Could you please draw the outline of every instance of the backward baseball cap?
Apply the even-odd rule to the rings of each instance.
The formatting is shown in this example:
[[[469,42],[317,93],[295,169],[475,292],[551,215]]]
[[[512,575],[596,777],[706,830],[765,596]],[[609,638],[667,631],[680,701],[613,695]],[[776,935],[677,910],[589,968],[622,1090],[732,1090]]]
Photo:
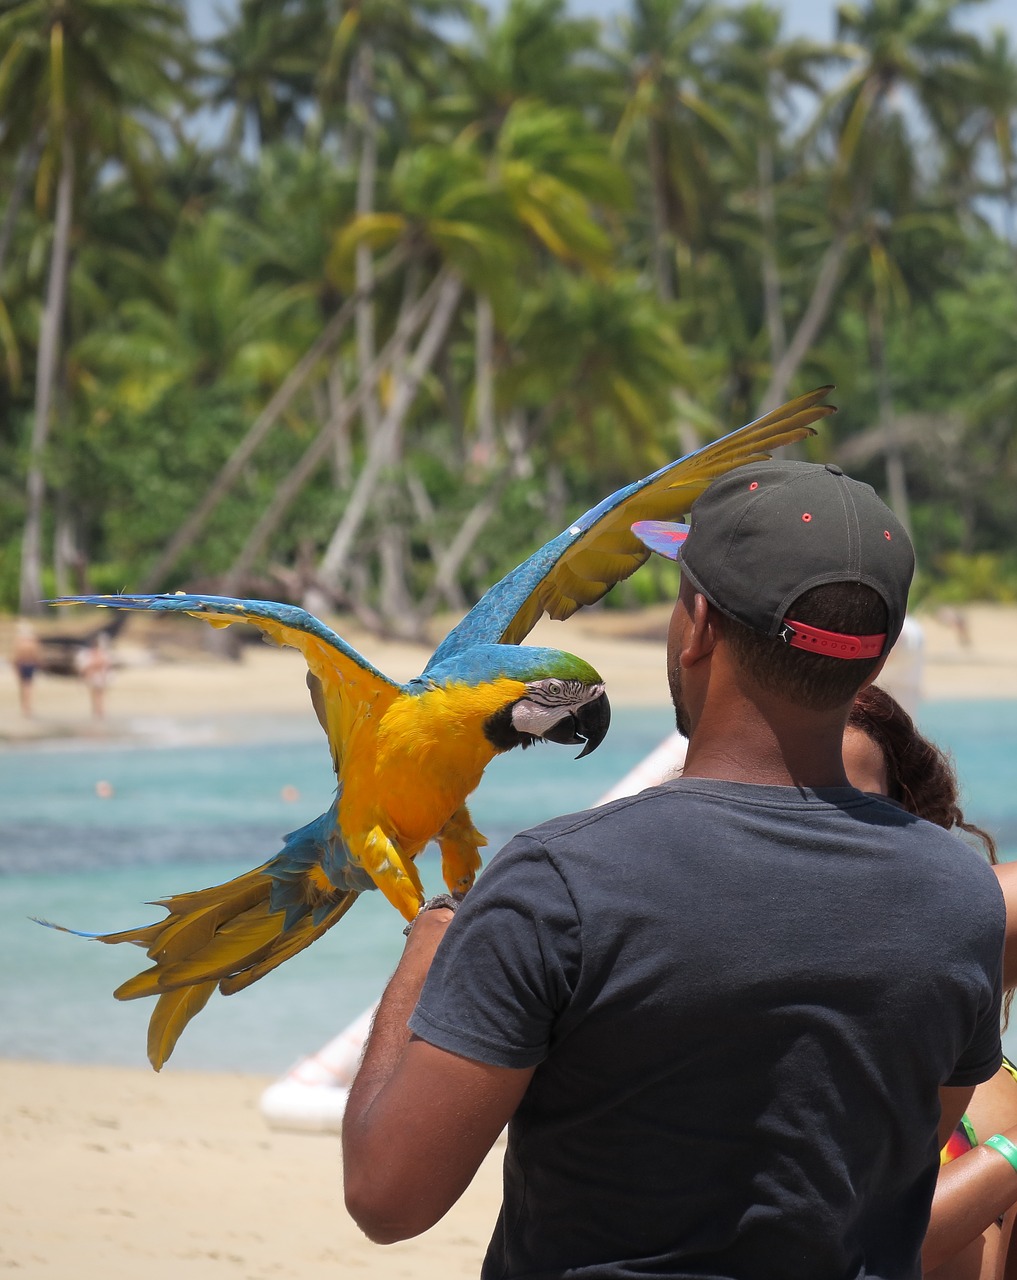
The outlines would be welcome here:
[[[903,627],[915,556],[907,531],[870,486],[846,476],[837,465],[775,460],[739,467],[714,481],[692,506],[688,527],[652,521],[637,522],[632,529],[650,549],[678,561],[696,589],[724,614],[763,634],[782,637],[795,647],[835,657],[868,658],[888,653]],[[859,637],[821,631],[794,621],[788,615],[797,599],[812,587],[835,582],[858,582],[876,591],[887,607],[888,623],[885,635]]]

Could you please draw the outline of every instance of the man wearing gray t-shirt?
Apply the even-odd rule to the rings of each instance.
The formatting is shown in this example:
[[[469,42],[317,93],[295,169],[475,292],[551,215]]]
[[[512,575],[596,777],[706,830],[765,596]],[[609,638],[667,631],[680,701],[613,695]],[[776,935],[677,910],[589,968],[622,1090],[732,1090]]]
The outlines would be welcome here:
[[[483,1276],[629,1280],[641,1276],[743,1280],[916,1280],[941,1147],[975,1086],[998,1069],[1003,900],[989,868],[953,836],[847,784],[840,751],[845,722],[856,691],[876,676],[903,623],[914,556],[906,533],[874,492],[829,466],[771,461],[740,468],[716,481],[693,506],[690,527],[647,523],[633,527],[650,548],[680,561],[683,578],[668,637],[668,675],[678,726],[690,739],[683,777],[598,810],[557,819],[516,837],[492,862],[457,913],[444,906],[420,913],[381,1006],[346,1112],[344,1139],[346,1205],[371,1238],[385,1243],[423,1232],[455,1203],[504,1125],[509,1124],[503,1208],[484,1265]]]

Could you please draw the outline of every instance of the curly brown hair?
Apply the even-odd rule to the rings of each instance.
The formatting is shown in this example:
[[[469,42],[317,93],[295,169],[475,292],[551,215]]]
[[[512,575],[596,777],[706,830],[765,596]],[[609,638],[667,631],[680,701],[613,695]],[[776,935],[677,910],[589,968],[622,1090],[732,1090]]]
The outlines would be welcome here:
[[[949,755],[921,734],[904,708],[887,692],[873,684],[857,693],[847,724],[865,733],[882,751],[886,765],[890,796],[910,812],[948,830],[957,828],[974,836],[983,846],[991,863],[997,864],[999,859],[994,839],[987,831],[966,821],[958,802],[959,788],[955,767]]]

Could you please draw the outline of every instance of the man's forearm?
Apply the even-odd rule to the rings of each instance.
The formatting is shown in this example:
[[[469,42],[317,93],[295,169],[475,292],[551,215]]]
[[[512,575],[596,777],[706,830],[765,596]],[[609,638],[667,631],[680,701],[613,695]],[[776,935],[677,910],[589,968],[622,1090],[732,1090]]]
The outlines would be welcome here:
[[[378,1094],[391,1077],[410,1038],[407,1022],[416,1004],[438,945],[453,914],[449,909],[435,909],[423,913],[415,920],[400,962],[380,1001],[357,1074],[352,1085],[344,1116],[343,1131],[344,1149],[351,1144],[356,1129],[364,1120]]]
[[[351,1089],[343,1124],[344,1199],[350,1215],[374,1242],[389,1243],[414,1236],[434,1225],[459,1198],[519,1104],[535,1068],[516,1069],[491,1065],[447,1051],[411,1034],[407,1026],[452,913],[447,910],[432,910],[417,916],[401,961],[381,1000],[359,1072]]]

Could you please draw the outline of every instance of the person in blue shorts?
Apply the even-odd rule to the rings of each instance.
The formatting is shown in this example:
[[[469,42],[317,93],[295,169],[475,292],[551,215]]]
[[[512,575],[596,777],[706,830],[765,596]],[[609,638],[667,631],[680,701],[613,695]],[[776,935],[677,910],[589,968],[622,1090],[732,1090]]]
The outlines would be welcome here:
[[[30,718],[33,712],[32,699],[33,680],[42,660],[42,648],[34,627],[26,620],[19,620],[16,625],[14,640],[11,655],[11,662],[18,682],[20,711],[24,717]]]
[[[855,694],[876,676],[903,623],[914,555],[905,531],[873,491],[832,466],[772,461],[742,467],[717,480],[692,507],[690,528],[639,530],[648,546],[680,561],[683,576],[667,642],[667,673],[678,727],[690,738],[683,776],[592,811],[558,818],[518,835],[493,859],[457,912],[440,903],[416,917],[399,966],[383,997],[346,1110],[343,1133],[345,1200],[353,1217],[374,1241],[392,1242],[426,1231],[458,1199],[507,1122],[503,1204],[482,1270],[482,1277],[587,1280],[704,1277],[738,1280],[917,1280],[942,1146],[960,1119],[975,1087],[998,1071],[1003,899],[990,867],[952,834],[848,783],[841,742]]]

